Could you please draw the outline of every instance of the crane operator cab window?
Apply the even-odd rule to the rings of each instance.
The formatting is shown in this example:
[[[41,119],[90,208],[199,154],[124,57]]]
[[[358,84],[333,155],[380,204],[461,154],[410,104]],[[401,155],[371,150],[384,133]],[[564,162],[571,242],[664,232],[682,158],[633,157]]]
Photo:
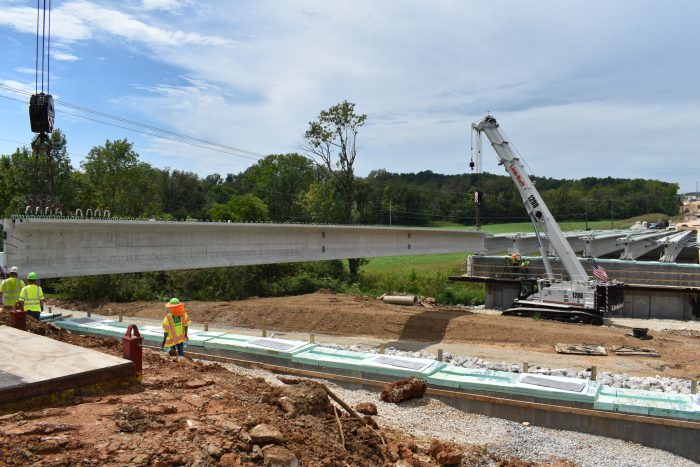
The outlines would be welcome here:
[[[37,133],[53,133],[55,111],[54,113],[54,103],[52,95],[48,94],[40,93],[31,96],[29,109],[31,128],[32,132]]]
[[[521,279],[520,290],[518,298],[522,300],[538,292],[538,284],[536,279]]]

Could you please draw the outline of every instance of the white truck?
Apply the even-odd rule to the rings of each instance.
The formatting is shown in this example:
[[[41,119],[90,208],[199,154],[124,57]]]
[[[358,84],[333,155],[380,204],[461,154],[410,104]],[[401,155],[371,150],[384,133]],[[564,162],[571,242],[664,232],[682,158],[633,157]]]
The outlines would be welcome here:
[[[520,295],[503,315],[528,316],[536,315],[543,318],[587,323],[601,325],[605,314],[622,308],[624,303],[624,284],[618,281],[602,281],[590,278],[529,177],[519,157],[506,139],[494,117],[489,115],[472,124],[472,130],[476,133],[477,151],[480,155],[481,133],[485,134],[491,143],[498,157],[499,162],[510,176],[519,192],[532,222],[546,272],[544,277],[535,279],[522,277]],[[541,232],[545,235],[547,240],[556,253],[568,277],[555,277],[543,242]]]

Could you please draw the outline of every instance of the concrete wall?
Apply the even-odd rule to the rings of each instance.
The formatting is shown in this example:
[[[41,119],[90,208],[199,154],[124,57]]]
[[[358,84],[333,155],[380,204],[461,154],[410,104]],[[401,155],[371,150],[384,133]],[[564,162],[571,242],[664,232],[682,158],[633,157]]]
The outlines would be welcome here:
[[[356,226],[287,224],[239,224],[235,223],[169,222],[58,219],[36,218],[3,219],[4,241],[3,267],[18,266],[24,273],[34,271],[43,278],[134,272],[157,271],[336,259],[460,252],[483,251],[485,234],[480,232],[457,231],[417,228],[399,228]]]

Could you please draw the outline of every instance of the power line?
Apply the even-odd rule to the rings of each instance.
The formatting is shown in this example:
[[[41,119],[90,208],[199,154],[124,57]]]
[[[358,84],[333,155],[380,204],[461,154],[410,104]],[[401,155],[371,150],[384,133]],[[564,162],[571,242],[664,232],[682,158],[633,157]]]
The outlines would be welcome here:
[[[70,116],[123,129],[144,135],[185,144],[191,146],[213,151],[229,155],[257,161],[266,156],[256,157],[239,154],[219,148],[205,146],[203,145],[181,140],[174,137],[170,137],[149,132],[105,121],[74,113],[68,112],[62,109],[61,113]],[[0,96],[6,99],[24,103],[24,101],[4,95],[0,94]]]
[[[227,151],[220,151],[231,155],[253,159],[260,159],[266,157],[267,155],[241,148],[224,144],[201,138],[177,132],[134,120],[95,110],[60,100],[56,101],[57,106],[61,106],[70,108],[91,114],[125,123],[168,135],[182,139],[165,138],[188,144],[185,140],[189,140],[215,147],[224,149]],[[98,120],[92,120],[101,123],[110,125],[151,136],[164,138],[165,137],[152,133],[146,133],[136,129],[122,126],[107,122]],[[32,93],[0,83],[0,87],[16,93],[30,95]],[[62,112],[66,114],[83,118],[88,118],[83,116]],[[9,99],[16,100],[6,96],[2,96]],[[237,153],[247,154],[246,156]]]

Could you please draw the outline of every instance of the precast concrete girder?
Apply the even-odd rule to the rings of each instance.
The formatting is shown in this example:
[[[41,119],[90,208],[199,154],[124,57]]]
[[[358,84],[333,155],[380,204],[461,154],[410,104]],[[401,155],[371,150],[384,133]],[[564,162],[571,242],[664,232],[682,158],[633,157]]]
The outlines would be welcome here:
[[[584,257],[595,258],[603,256],[622,249],[624,244],[619,240],[620,234],[619,232],[612,232],[610,233],[598,233],[590,234],[582,238],[585,244],[583,252]]]
[[[537,238],[533,233],[529,235],[521,236],[510,236],[512,243],[510,250],[511,253],[516,253],[520,255],[524,255],[536,253],[539,253],[539,244]],[[549,248],[549,243],[542,235],[541,238],[545,250]]]
[[[617,244],[617,239],[620,235],[622,231],[607,232],[601,233],[597,232],[593,233],[589,231],[576,231],[564,233],[573,250],[578,253],[585,252],[597,253],[595,256],[600,256],[623,248]],[[503,253],[507,252],[516,253],[523,255],[528,254],[539,253],[539,246],[536,237],[534,234],[503,234],[492,237],[485,240],[485,244],[488,254]],[[548,255],[553,256],[557,256],[557,254],[552,248],[547,240],[546,235],[541,237]]]
[[[660,259],[660,262],[674,262],[683,249],[688,246],[692,238],[693,231],[682,231],[662,238],[657,240],[658,244],[664,248],[663,253]]]
[[[420,228],[402,228],[330,225],[140,221],[61,219],[24,217],[3,220],[4,242],[3,267],[18,266],[25,273],[33,270],[42,278],[235,266],[336,259],[460,252],[485,252],[484,239],[489,234],[471,231],[456,231]]]
[[[486,254],[507,253],[515,253],[523,255],[539,252],[539,246],[536,237],[532,234],[500,234],[495,236],[486,238],[485,241]],[[548,245],[547,240],[543,238],[546,247]]]
[[[657,239],[665,234],[665,232],[661,232],[647,233],[631,235],[618,239],[624,247],[620,259],[627,260],[633,260],[660,247]]]
[[[585,247],[585,242],[583,238],[588,233],[581,232],[575,231],[577,232],[568,232],[564,233],[565,236],[572,249],[576,253],[582,253]],[[550,245],[548,251],[548,256],[558,256],[557,252]]]
[[[513,241],[511,237],[503,235],[495,235],[497,236],[487,237],[484,240],[486,252],[484,253],[490,255],[498,253],[506,253],[511,249],[513,245]]]

